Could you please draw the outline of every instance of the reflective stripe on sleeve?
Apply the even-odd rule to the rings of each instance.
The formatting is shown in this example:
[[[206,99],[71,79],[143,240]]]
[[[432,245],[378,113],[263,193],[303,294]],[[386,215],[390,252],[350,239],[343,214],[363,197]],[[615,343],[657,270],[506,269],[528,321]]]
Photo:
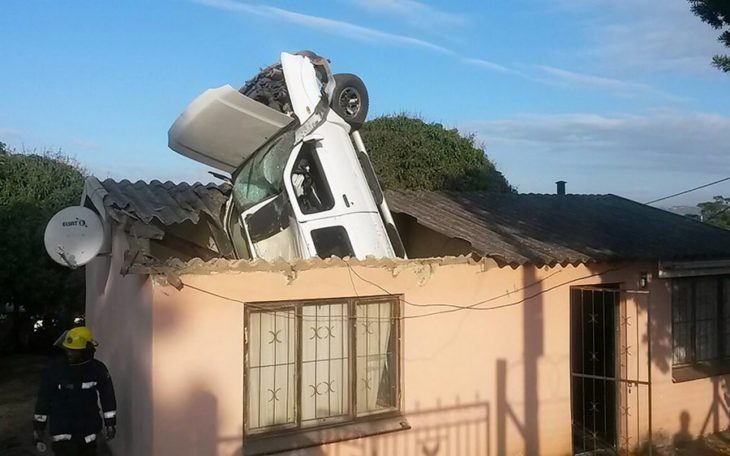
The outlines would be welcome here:
[[[106,419],[115,418],[116,414],[116,410],[112,410],[112,411],[105,412],[103,413],[103,417]]]
[[[82,389],[89,389],[95,387],[97,384],[97,382],[93,382],[93,381],[91,382],[83,382],[82,385]]]
[[[46,422],[48,418],[48,415],[35,414],[34,416],[34,420],[38,422]]]
[[[89,443],[96,440],[96,434],[91,434],[86,436],[85,435],[84,439],[86,443]]]
[[[57,435],[53,435],[52,437],[52,441],[55,442],[65,440],[70,440],[72,439],[72,435],[68,434],[61,434]]]

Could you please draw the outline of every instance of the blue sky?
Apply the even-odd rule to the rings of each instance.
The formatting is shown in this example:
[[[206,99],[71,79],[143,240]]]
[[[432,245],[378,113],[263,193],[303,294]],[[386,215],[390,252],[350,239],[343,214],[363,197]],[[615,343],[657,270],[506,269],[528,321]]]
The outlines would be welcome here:
[[[330,58],[335,72],[357,73],[369,87],[372,117],[405,111],[476,135],[510,182],[522,192],[553,193],[555,180],[567,180],[569,193],[616,193],[642,202],[730,176],[730,76],[709,67],[710,56],[723,50],[716,40],[717,33],[690,13],[687,0],[663,0],[660,8],[651,0],[509,0],[430,1],[407,0],[251,1],[216,0],[125,2],[4,0],[0,16],[0,140],[19,150],[62,149],[100,178],[211,181],[206,168],[167,149],[167,129],[188,103],[203,90],[228,83],[238,87],[259,69],[277,60],[279,52],[311,49]],[[659,204],[692,204],[720,193],[730,197],[730,181]]]

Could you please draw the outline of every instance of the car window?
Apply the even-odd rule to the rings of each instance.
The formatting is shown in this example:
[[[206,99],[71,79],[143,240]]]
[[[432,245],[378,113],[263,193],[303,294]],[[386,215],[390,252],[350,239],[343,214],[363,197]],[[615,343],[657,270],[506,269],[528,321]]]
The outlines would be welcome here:
[[[290,154],[294,146],[295,131],[287,131],[257,152],[234,174],[233,189],[234,201],[240,211],[244,211],[262,201],[283,191],[284,187],[284,169]]]
[[[323,168],[319,159],[315,141],[308,141],[303,144],[293,168],[291,179],[298,206],[303,214],[310,214],[317,213],[332,209],[334,206],[334,200]]]
[[[332,256],[342,258],[355,256],[348,233],[343,226],[334,226],[311,230],[312,240],[314,244],[317,255],[321,258],[328,258]]]

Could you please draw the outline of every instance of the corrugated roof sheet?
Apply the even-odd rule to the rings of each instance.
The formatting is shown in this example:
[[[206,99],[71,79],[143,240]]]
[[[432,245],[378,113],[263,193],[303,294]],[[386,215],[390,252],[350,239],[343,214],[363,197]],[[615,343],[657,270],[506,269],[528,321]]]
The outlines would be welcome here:
[[[392,211],[415,217],[419,223],[445,235],[468,241],[478,253],[511,264],[535,263],[544,264],[637,259],[702,259],[730,257],[730,232],[675,214],[613,195],[568,195],[500,194],[481,192],[444,192],[388,191],[386,197]]]
[[[123,214],[130,214],[142,221],[149,224],[155,219],[163,225],[168,225],[186,222],[198,223],[201,213],[207,214],[215,220],[220,220],[220,215],[227,200],[230,192],[230,185],[203,184],[199,183],[194,184],[153,181],[149,182],[139,181],[133,183],[127,180],[117,182],[109,178],[100,183],[96,178],[90,177],[95,181],[106,194],[102,196],[104,205],[109,213],[118,219]]]
[[[698,259],[730,258],[730,232],[684,217],[613,195],[570,195],[498,194],[483,192],[464,192],[386,191],[386,197],[392,211],[412,216],[421,224],[442,234],[469,242],[477,253],[512,265],[528,263],[542,264],[575,263],[594,261]],[[198,223],[201,212],[218,221],[230,193],[230,185],[173,183],[156,181],[146,182],[115,181],[109,178],[101,182],[92,177],[88,179],[87,188],[100,192],[107,212],[117,219],[129,214],[149,225],[154,221],[166,225],[187,222]]]

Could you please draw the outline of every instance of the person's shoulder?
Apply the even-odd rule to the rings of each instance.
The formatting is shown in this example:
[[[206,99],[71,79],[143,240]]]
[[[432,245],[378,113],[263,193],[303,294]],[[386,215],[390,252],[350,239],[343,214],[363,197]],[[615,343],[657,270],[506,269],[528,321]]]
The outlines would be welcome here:
[[[97,369],[106,371],[107,369],[106,365],[101,361],[95,358],[90,359],[90,365]]]
[[[90,364],[92,369],[98,373],[101,377],[109,377],[109,372],[107,366],[101,361],[94,358],[94,359],[90,360]]]

